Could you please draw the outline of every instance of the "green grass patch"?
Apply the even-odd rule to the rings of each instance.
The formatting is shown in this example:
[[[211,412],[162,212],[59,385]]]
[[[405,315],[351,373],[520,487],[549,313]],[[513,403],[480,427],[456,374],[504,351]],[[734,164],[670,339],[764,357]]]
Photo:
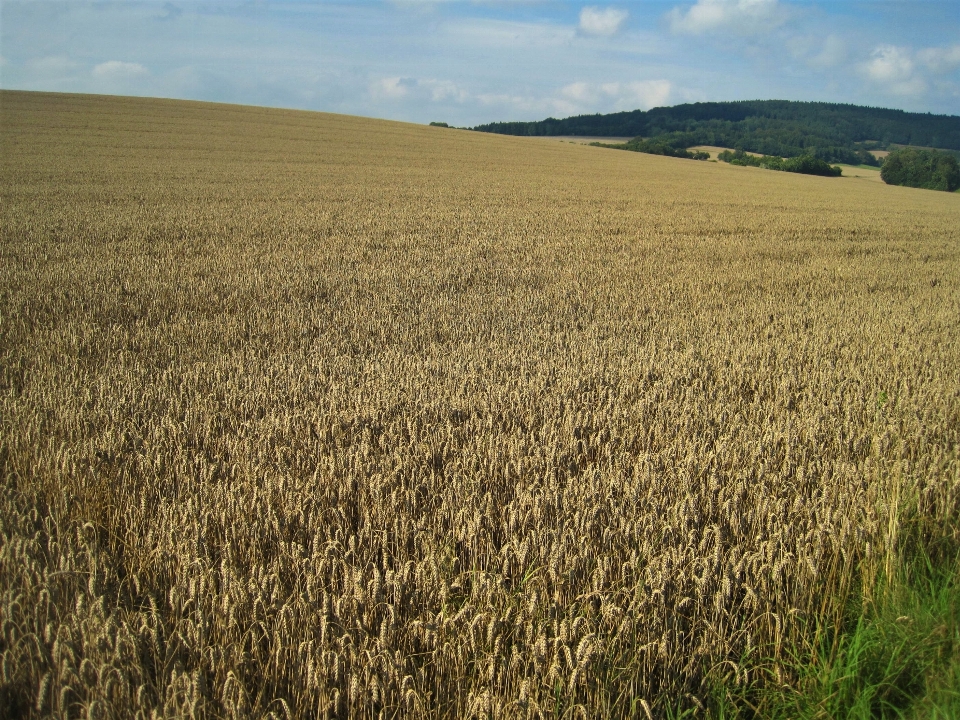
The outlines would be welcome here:
[[[844,169],[861,169],[874,171],[879,173],[880,169],[878,166],[874,166],[863,164],[855,165],[843,163],[837,163],[838,166]]]
[[[890,578],[879,574],[869,590],[851,598],[848,615],[838,627],[811,628],[809,647],[792,649],[785,662],[753,663],[753,682],[736,687],[725,685],[714,687],[710,715],[719,720],[757,718],[811,720],[845,719],[956,720],[960,715],[960,555],[955,549],[947,555],[919,550],[898,563]]]

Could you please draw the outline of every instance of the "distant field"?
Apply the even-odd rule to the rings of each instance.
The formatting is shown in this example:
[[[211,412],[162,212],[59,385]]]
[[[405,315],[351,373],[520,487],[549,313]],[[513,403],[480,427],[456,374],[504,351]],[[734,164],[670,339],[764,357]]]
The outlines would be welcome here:
[[[539,139],[543,139],[582,144],[588,144],[594,142],[613,143],[625,143],[634,138],[628,137],[602,137],[572,136],[535,136]]]
[[[854,166],[843,164],[837,164],[842,168],[843,172],[842,177],[848,177],[871,180],[881,182],[879,168],[874,168],[870,166]],[[709,153],[712,159],[716,159],[718,154],[724,151],[733,149],[714,146],[697,146],[697,147],[688,148],[692,151],[702,150]],[[747,153],[759,157],[760,153]]]
[[[865,165],[855,166],[843,164],[836,164],[842,168],[842,177],[851,177],[878,182],[883,182],[880,176],[880,168]]]
[[[734,151],[732,150],[734,149],[715,146],[698,146],[694,147],[688,148],[691,152],[698,151],[704,151],[709,153],[712,159],[716,159],[718,154],[726,150]],[[752,155],[757,157],[761,157],[762,153],[747,152],[748,155]]]
[[[903,553],[956,542],[960,503],[960,205],[950,194],[435,128],[337,115],[187,102],[0,92],[0,616],[3,620],[1,704],[11,717],[593,717],[614,718],[705,717],[718,688],[805,688],[793,662],[871,604],[875,581],[894,572]]]

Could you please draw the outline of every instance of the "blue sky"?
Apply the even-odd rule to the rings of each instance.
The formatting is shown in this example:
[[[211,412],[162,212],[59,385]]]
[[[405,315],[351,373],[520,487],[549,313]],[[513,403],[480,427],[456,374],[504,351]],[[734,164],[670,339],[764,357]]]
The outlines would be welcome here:
[[[499,120],[528,120],[710,100],[762,99],[823,100],[960,115],[960,3],[956,1],[791,2],[787,0],[707,0],[612,3],[393,0],[388,2],[148,1],[0,0],[0,88],[170,97],[317,110],[418,122],[444,121],[461,126]]]

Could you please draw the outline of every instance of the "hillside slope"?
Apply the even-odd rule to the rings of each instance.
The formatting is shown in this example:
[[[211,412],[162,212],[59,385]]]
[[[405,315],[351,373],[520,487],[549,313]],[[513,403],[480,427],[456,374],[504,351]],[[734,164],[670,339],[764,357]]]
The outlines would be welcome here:
[[[0,96],[0,648],[4,673],[0,702],[12,716],[223,717],[640,717],[709,706],[711,688],[742,681],[738,669],[764,664],[754,682],[796,683],[792,652],[809,646],[811,626],[831,631],[904,548],[955,530],[960,492],[960,204],[955,196],[852,180],[830,179],[337,115],[146,99],[3,92]]]

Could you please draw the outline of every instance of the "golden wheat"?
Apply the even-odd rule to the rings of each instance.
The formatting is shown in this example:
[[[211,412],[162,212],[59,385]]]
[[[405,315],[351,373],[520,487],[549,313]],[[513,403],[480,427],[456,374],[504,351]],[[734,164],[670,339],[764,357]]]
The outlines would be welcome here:
[[[0,250],[1,704],[21,715],[68,717],[658,717],[670,705],[701,711],[707,681],[746,682],[751,661],[763,658],[782,676],[778,655],[815,623],[838,617],[859,575],[895,554],[902,508],[944,528],[956,520],[960,485],[960,203],[952,195],[333,115],[139,99],[4,92],[0,94],[3,208]]]

